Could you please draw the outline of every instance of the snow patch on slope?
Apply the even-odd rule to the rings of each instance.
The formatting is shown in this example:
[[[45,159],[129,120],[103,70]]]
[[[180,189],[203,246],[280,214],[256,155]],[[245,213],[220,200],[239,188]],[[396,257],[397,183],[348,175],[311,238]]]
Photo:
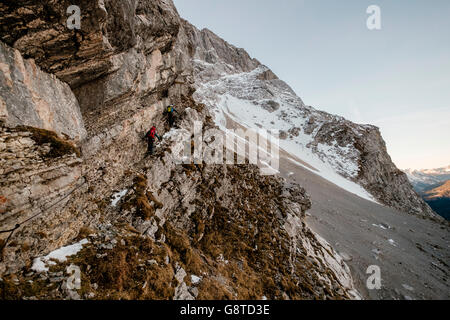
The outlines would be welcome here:
[[[258,79],[269,69],[263,65],[250,72],[232,74],[222,73],[216,78],[203,79],[201,70],[199,78],[204,81],[197,81],[197,90],[194,96],[197,100],[208,106],[214,116],[215,123],[222,129],[226,131],[228,118],[247,128],[279,129],[281,133],[280,148],[296,158],[301,159],[317,171],[294,160],[298,165],[302,166],[344,189],[365,199],[376,202],[372,196],[362,187],[350,179],[357,177],[359,168],[358,161],[359,155],[357,150],[351,145],[338,145],[335,140],[329,144],[315,142],[314,139],[321,127],[321,123],[329,122],[330,118],[339,123],[343,118],[326,114],[304,105],[302,101],[287,84],[280,80],[263,81]],[[210,76],[215,65],[196,60],[198,69],[199,68]],[[315,122],[310,121],[314,118]]]
[[[116,207],[117,203],[125,196],[128,191],[128,189],[125,189],[121,191],[113,194],[111,204],[111,206]]]
[[[57,263],[53,260],[60,262],[65,262],[67,259],[67,257],[77,254],[83,247],[83,245],[89,242],[87,239],[84,239],[79,242],[68,246],[62,247],[53,251],[46,256],[42,257],[35,258],[31,269],[37,272],[44,272],[49,270],[49,265],[54,265]]]

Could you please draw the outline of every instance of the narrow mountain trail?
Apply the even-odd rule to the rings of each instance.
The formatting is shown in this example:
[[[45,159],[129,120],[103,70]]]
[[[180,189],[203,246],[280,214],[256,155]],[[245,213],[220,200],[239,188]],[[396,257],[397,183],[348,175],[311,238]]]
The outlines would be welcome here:
[[[429,220],[437,216],[415,192],[404,174],[392,162],[378,128],[371,125],[360,125],[305,105],[295,92],[267,67],[205,28],[201,31],[180,17],[172,0],[117,0],[80,2],[84,22],[81,30],[66,29],[67,1],[27,0],[2,2],[0,13],[0,231],[0,299],[250,299],[254,300],[391,298],[398,299],[448,298],[449,225]],[[229,126],[244,129],[280,130],[281,167],[267,151],[267,138],[257,140],[263,157],[255,161],[238,161],[239,143],[229,158],[216,149],[219,140],[207,133]],[[367,266],[380,265],[383,289],[369,292],[365,286]],[[164,141],[156,143],[154,155],[147,156],[143,134],[154,126]],[[182,164],[172,151],[194,150],[201,145],[203,152],[189,162]],[[180,113],[175,129],[168,128],[164,112],[173,104]],[[202,123],[202,142],[188,140],[197,123]],[[266,166],[274,175],[263,175],[258,165]],[[205,158],[217,156],[219,164],[210,164]],[[70,281],[78,269],[77,289]],[[224,133],[236,137],[234,132]]]

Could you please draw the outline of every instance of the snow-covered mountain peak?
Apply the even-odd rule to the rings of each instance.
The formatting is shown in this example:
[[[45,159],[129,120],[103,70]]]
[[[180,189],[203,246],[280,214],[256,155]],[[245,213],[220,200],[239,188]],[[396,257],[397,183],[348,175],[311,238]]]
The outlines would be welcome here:
[[[405,174],[396,168],[387,152],[385,144],[377,127],[370,125],[358,125],[339,116],[330,114],[305,105],[288,84],[278,78],[268,67],[253,59],[242,49],[234,47],[208,30],[200,31],[188,23],[186,29],[193,47],[194,80],[196,89],[194,97],[197,101],[205,104],[214,116],[215,123],[223,128],[237,125],[250,128],[280,129],[280,148],[287,153],[287,157],[298,164],[305,167],[342,188],[363,198],[374,201],[405,211],[417,214],[434,215],[432,211],[413,190]]]

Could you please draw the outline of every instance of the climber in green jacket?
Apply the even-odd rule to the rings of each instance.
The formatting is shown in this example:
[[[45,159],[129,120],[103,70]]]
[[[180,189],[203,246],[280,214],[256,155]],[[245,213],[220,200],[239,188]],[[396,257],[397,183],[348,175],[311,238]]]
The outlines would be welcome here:
[[[178,112],[174,107],[173,105],[169,105],[167,108],[167,111],[169,126],[172,127],[175,121],[174,112],[178,113]]]

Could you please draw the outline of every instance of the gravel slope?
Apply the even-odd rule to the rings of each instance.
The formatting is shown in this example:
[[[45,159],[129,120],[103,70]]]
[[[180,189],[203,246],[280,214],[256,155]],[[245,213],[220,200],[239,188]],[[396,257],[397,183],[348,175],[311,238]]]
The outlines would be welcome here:
[[[352,271],[357,288],[367,299],[450,299],[449,273],[450,249],[450,236],[448,224],[441,223],[400,212],[363,199],[342,189],[309,171],[294,164],[283,157],[280,162],[281,174],[288,179],[294,180],[306,188],[312,199],[312,207],[309,211],[307,222],[311,228],[327,240],[346,260]],[[382,286],[381,290],[368,290],[365,284],[368,277],[366,271],[369,265],[377,265],[381,268]]]

